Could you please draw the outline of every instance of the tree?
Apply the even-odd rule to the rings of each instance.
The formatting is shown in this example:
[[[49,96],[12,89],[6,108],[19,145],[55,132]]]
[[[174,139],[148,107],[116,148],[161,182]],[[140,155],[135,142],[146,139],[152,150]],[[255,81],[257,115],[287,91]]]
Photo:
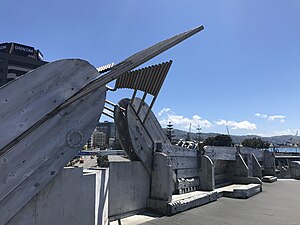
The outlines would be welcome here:
[[[229,146],[227,147],[233,146],[232,138],[228,135],[225,135],[221,134],[214,137],[210,137],[206,139],[205,140],[203,143],[204,147],[205,145],[214,146]]]
[[[245,139],[242,143],[243,146],[246,147],[254,148],[259,149],[265,149],[269,148],[270,144],[269,143],[264,141],[259,138],[250,138],[252,139],[248,138],[250,139]]]

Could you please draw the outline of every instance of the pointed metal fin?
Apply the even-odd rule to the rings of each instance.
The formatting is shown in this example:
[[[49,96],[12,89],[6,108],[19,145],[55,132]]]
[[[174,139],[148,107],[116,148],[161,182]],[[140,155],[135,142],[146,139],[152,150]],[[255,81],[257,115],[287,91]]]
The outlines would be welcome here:
[[[57,110],[59,110],[64,107],[79,99],[83,96],[112,81],[117,78],[121,75],[135,68],[167,50],[181,42],[199,32],[205,28],[202,25],[193,29],[177,35],[173,37],[160,42],[131,56],[119,63],[112,67],[110,72],[95,80],[88,85],[84,88],[80,92],[69,99]]]

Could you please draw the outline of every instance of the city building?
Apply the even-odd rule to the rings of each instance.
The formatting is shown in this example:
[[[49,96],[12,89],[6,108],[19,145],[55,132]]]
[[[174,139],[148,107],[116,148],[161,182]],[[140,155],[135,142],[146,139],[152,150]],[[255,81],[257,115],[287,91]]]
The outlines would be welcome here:
[[[1,43],[0,46],[0,86],[1,86],[32,70],[47,63],[47,62],[43,61],[43,56],[41,52],[33,47],[28,46],[16,43]]]
[[[115,143],[116,139],[114,138],[109,138],[109,141],[108,146],[111,150],[112,149],[115,147]]]
[[[93,146],[93,140],[92,136],[93,138],[93,134],[89,139],[87,143],[86,144],[88,149],[91,149]]]
[[[96,129],[98,132],[102,132],[106,135],[105,139],[105,143],[108,147],[109,145],[109,139],[111,138],[115,138],[116,135],[115,124],[114,122],[105,121],[103,122],[99,122],[97,125]]]
[[[106,134],[103,132],[101,132],[96,130],[93,132],[92,139],[93,147],[95,148],[99,148],[104,149],[108,147],[108,144],[106,142]]]

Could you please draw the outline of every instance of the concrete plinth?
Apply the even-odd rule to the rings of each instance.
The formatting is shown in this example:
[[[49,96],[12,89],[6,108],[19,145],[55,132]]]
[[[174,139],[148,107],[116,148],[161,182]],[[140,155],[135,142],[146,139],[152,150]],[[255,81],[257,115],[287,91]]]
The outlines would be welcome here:
[[[126,217],[130,215],[134,214],[146,209],[147,199],[149,198],[150,190],[150,179],[149,175],[144,167],[140,161],[119,161],[117,162],[110,162],[109,168],[110,166],[109,195],[109,217],[111,221],[114,220]]]
[[[290,164],[291,177],[294,179],[298,179],[299,181],[300,177],[300,161],[291,161]]]
[[[217,193],[218,193],[218,197],[224,197],[237,198],[241,198],[243,199],[251,197],[261,192],[262,190],[262,185],[260,184],[234,184],[232,185],[231,185],[216,189]]]
[[[264,176],[262,179],[263,182],[268,183],[272,183],[277,181],[277,177],[273,176]]]
[[[90,170],[85,171],[81,168],[73,168],[64,168],[62,172],[58,175],[16,214],[6,225],[54,225],[83,225],[93,225],[108,224],[108,169]]]

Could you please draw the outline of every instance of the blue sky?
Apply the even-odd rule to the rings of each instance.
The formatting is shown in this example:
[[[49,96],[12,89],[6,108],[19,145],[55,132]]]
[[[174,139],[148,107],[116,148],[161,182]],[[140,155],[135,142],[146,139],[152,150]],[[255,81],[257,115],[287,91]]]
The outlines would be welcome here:
[[[23,1],[12,0],[1,2],[1,22],[0,42],[17,42],[34,46],[42,51],[46,61],[52,61],[64,58],[82,58],[97,66],[113,62],[117,63],[132,54],[161,40],[199,25],[205,25],[205,30],[145,64],[148,65],[172,59],[174,61],[164,85],[153,109],[163,126],[171,119],[175,128],[188,129],[189,123],[193,123],[193,132],[199,124],[204,132],[217,132],[226,133],[226,124],[232,134],[257,134],[267,136],[283,134],[295,134],[300,127],[299,115],[300,53],[300,2],[296,0],[285,1],[273,0],[252,0],[202,1],[198,0],[182,1],[177,0],[169,1],[154,0],[150,1],[94,1],[60,1],[56,0],[48,1],[35,0]],[[130,96],[131,92],[123,91],[108,94],[109,100],[116,102],[122,98]]]

